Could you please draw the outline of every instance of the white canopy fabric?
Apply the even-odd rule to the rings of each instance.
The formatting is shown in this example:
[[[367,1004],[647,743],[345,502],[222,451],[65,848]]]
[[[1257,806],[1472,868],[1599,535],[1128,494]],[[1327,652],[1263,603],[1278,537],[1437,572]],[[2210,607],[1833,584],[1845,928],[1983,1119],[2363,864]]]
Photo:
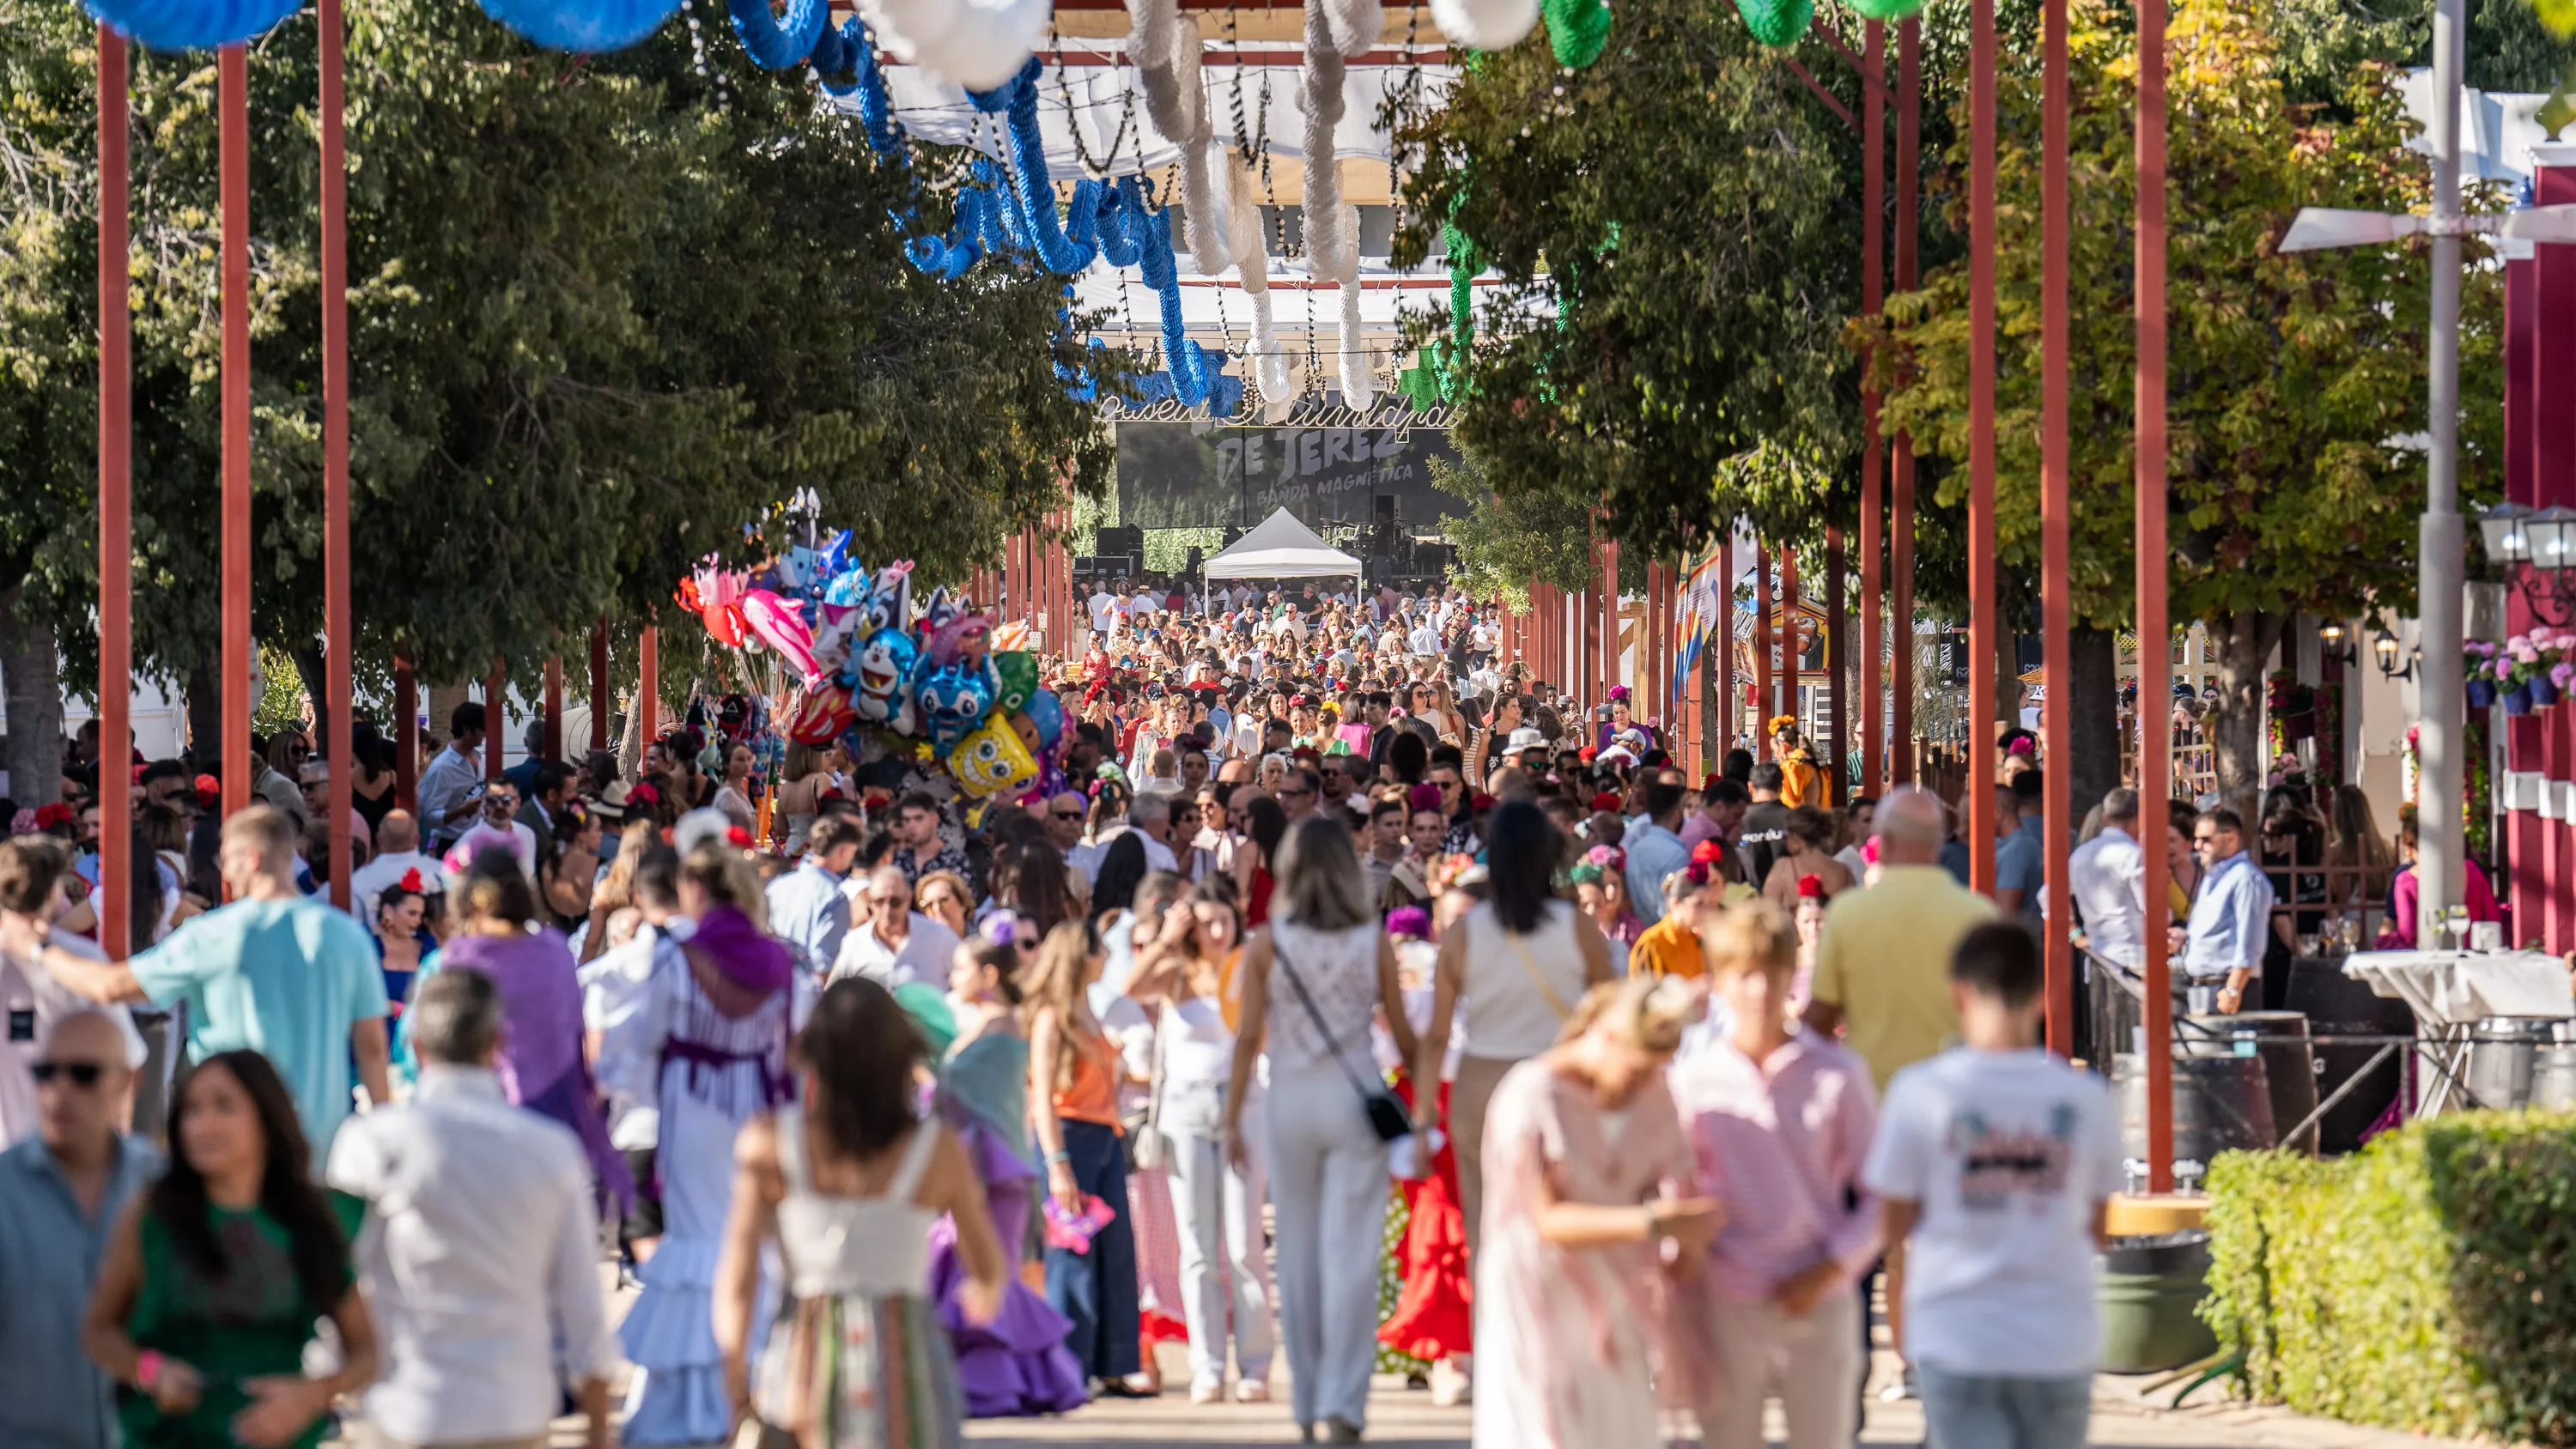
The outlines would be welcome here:
[[[1326,544],[1317,534],[1281,507],[1237,542],[1205,562],[1204,573],[1207,578],[1285,578],[1359,576],[1362,571],[1361,561]]]

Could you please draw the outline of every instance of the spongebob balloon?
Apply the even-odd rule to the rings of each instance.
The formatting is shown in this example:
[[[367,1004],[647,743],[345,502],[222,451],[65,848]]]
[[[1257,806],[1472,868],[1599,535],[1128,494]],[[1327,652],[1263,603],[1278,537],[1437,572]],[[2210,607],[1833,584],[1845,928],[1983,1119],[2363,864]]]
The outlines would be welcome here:
[[[982,800],[1037,776],[1037,765],[1005,715],[997,711],[961,738],[947,756],[947,766],[963,791]]]

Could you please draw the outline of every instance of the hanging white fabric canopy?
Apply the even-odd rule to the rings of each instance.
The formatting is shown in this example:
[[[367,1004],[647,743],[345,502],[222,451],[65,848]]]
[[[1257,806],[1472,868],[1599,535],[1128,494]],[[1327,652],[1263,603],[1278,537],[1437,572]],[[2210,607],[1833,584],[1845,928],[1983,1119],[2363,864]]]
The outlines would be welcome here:
[[[1330,546],[1282,506],[1242,538],[1205,562],[1205,578],[1251,578],[1360,577],[1363,567],[1359,560]]]

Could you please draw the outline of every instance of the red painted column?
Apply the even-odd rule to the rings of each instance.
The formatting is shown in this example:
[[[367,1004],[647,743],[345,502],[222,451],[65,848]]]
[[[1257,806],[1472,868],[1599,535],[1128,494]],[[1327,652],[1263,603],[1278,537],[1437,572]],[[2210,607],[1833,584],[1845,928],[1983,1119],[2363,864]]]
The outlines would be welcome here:
[[[1610,688],[1628,681],[1621,639],[1621,596],[1619,582],[1619,544],[1615,538],[1604,537],[1600,550],[1601,640],[1601,691],[1595,696],[1596,702],[1607,702]]]
[[[1914,549],[1914,457],[1908,436],[1901,431],[1892,438],[1889,553],[1890,711],[1891,781],[1907,785],[1915,781],[1913,729],[1915,639],[1913,613]],[[1919,18],[1908,18],[1899,25],[1899,74],[1897,95],[1896,202],[1894,209],[1894,284],[1899,291],[1911,291],[1918,283],[1919,133],[1921,35]]]
[[[132,556],[130,525],[131,371],[130,352],[128,52],[124,39],[104,24],[98,27],[98,94],[99,218],[97,270],[99,320],[98,547],[100,881],[104,908],[99,914],[99,944],[111,960],[124,960],[134,945],[128,933],[132,857],[130,735]]]
[[[2505,416],[2505,494],[2508,502],[2535,504],[2536,476],[2532,417],[2537,371],[2536,259],[2524,258],[2506,261]],[[2564,879],[2554,822],[2545,818],[2536,799],[2520,798],[2510,816],[2510,879],[2506,882],[2516,943],[2540,934],[2546,950],[2555,936],[2555,922],[2548,906],[2550,880]],[[2507,770],[2514,776],[2544,778],[2548,762],[2544,743],[2552,711],[2506,719]],[[2526,632],[2536,620],[2519,587],[2506,589],[2507,624],[2511,633]]]
[[[2045,878],[2050,884],[2044,934],[2047,1046],[2062,1056],[2072,1054],[2074,1019],[2073,909],[2066,864],[2074,833],[2071,782],[2065,763],[2072,726],[2069,680],[2071,664],[2071,576],[2068,429],[2069,289],[2067,0],[2044,0],[2042,11],[2044,89],[2043,180],[2042,405],[2043,625],[2046,690],[2042,721],[2052,755],[2043,771]]]
[[[639,674],[638,705],[640,712],[640,739],[648,745],[658,736],[659,728],[658,629],[648,625],[641,630],[639,645]]]
[[[1825,769],[1828,802],[1840,806],[1850,798],[1847,776],[1849,753],[1849,692],[1843,685],[1847,663],[1843,652],[1849,647],[1843,535],[1838,527],[1828,526],[1826,550],[1826,646],[1824,656],[1829,684],[1827,739],[1829,759]]]
[[[560,655],[549,655],[543,685],[543,751],[545,759],[558,761],[563,758],[562,721],[562,671]]]
[[[2576,395],[2576,245],[2540,244],[2532,261],[2510,265],[2527,268],[2530,279],[2531,374],[2527,425],[2517,426],[2509,409],[2508,427],[2524,437],[2530,461],[2532,502],[2541,506],[2576,505],[2576,409],[2566,401]],[[2560,812],[2542,825],[2545,879],[2537,928],[2517,916],[2516,931],[2525,940],[2537,935],[2556,954],[2576,948],[2576,841],[2576,825]],[[2564,782],[2576,776],[2576,724],[2567,705],[2544,712],[2542,768],[2562,807],[2569,793]],[[2535,145],[2534,201],[2541,206],[2576,203],[2576,144],[2557,142]]]
[[[1780,711],[1775,688],[1775,649],[1771,551],[1757,541],[1755,548],[1754,694],[1756,701],[1756,717],[1749,727],[1757,760],[1765,753],[1769,720]]]
[[[351,829],[353,627],[350,593],[350,482],[349,478],[346,199],[342,0],[318,0],[320,165],[319,176],[325,523],[326,740],[321,743],[329,761],[327,792],[330,894],[334,906],[348,910],[354,857]]]
[[[407,659],[398,654],[395,661],[393,694],[394,738],[396,747],[395,790],[398,809],[417,811],[416,785],[419,747],[418,699],[415,679]]]
[[[221,810],[227,816],[250,803],[252,641],[250,614],[251,550],[251,438],[248,233],[249,209],[246,53],[238,43],[218,51],[219,187],[221,218],[221,383],[222,484],[220,510],[220,661],[222,673]]]
[[[2142,807],[2160,819],[2170,796],[2170,754],[2163,701],[2169,696],[2170,662],[2166,569],[2168,473],[2166,307],[2167,128],[2164,0],[2144,0],[2137,9],[2139,63],[2135,135],[2138,183],[2135,243],[2136,375],[2135,509],[2136,613],[2140,672],[2138,770]],[[2148,1152],[2151,1191],[2171,1192],[2173,1154],[2170,969],[2165,932],[2145,931],[2142,968]],[[2169,884],[2165,851],[2143,850],[2142,896],[2149,902],[2166,900]]]
[[[1736,635],[1735,571],[1731,521],[1721,521],[1719,526],[1729,530],[1720,543],[1718,553],[1720,617],[1715,628],[1713,645],[1718,649],[1714,679],[1718,696],[1716,718],[1717,736],[1704,752],[1722,766],[1726,752],[1732,749],[1737,732]]]
[[[496,656],[491,672],[484,681],[486,717],[486,736],[484,752],[485,779],[489,781],[502,778],[508,728],[506,718],[507,682],[505,661]]]
[[[1799,585],[1797,552],[1795,544],[1783,544],[1777,551],[1779,582],[1779,657],[1777,682],[1780,686],[1780,700],[1775,706],[1766,706],[1778,713],[1803,716],[1800,693],[1803,672],[1801,654],[1802,622],[1799,610]]]
[[[1964,811],[1972,890],[1992,896],[1996,885],[1995,850],[1996,806],[1992,787],[1996,709],[1996,659],[2000,645],[1995,550],[1995,404],[1996,330],[1995,252],[1997,47],[1993,0],[1974,0],[1971,9],[1970,109],[1971,115],[1969,236],[1970,294],[1970,409],[1967,559],[1970,625],[1969,718]]]
[[[1880,397],[1865,385],[1862,396],[1863,439],[1861,511],[1857,542],[1861,558],[1859,693],[1862,765],[1856,793],[1876,796],[1886,790],[1884,743],[1886,723],[1882,658],[1886,635],[1881,593],[1883,582],[1881,559],[1884,544],[1883,449],[1880,433]],[[1865,229],[1863,239],[1862,308],[1865,315],[1875,315],[1883,305],[1886,122],[1885,23],[1870,20],[1864,24],[1863,127],[1863,177]]]

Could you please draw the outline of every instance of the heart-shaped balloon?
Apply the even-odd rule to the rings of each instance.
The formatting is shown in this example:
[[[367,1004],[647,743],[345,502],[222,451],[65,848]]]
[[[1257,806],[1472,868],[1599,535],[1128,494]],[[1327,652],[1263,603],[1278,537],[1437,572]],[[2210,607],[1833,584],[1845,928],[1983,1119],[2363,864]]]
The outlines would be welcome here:
[[[760,640],[777,651],[806,683],[818,683],[823,676],[814,659],[811,633],[795,603],[767,590],[753,589],[744,593],[740,606],[745,623]]]
[[[906,631],[894,628],[878,628],[853,652],[842,673],[851,687],[854,709],[860,719],[910,737],[916,731],[917,715],[912,681],[921,657],[918,642]]]
[[[981,800],[1037,775],[1037,764],[1003,713],[997,710],[959,739],[946,756],[947,766],[963,791]]]
[[[791,697],[784,719],[784,731],[792,741],[814,746],[828,745],[855,722],[857,718],[850,689],[836,679],[828,679],[818,685],[799,690]]]

